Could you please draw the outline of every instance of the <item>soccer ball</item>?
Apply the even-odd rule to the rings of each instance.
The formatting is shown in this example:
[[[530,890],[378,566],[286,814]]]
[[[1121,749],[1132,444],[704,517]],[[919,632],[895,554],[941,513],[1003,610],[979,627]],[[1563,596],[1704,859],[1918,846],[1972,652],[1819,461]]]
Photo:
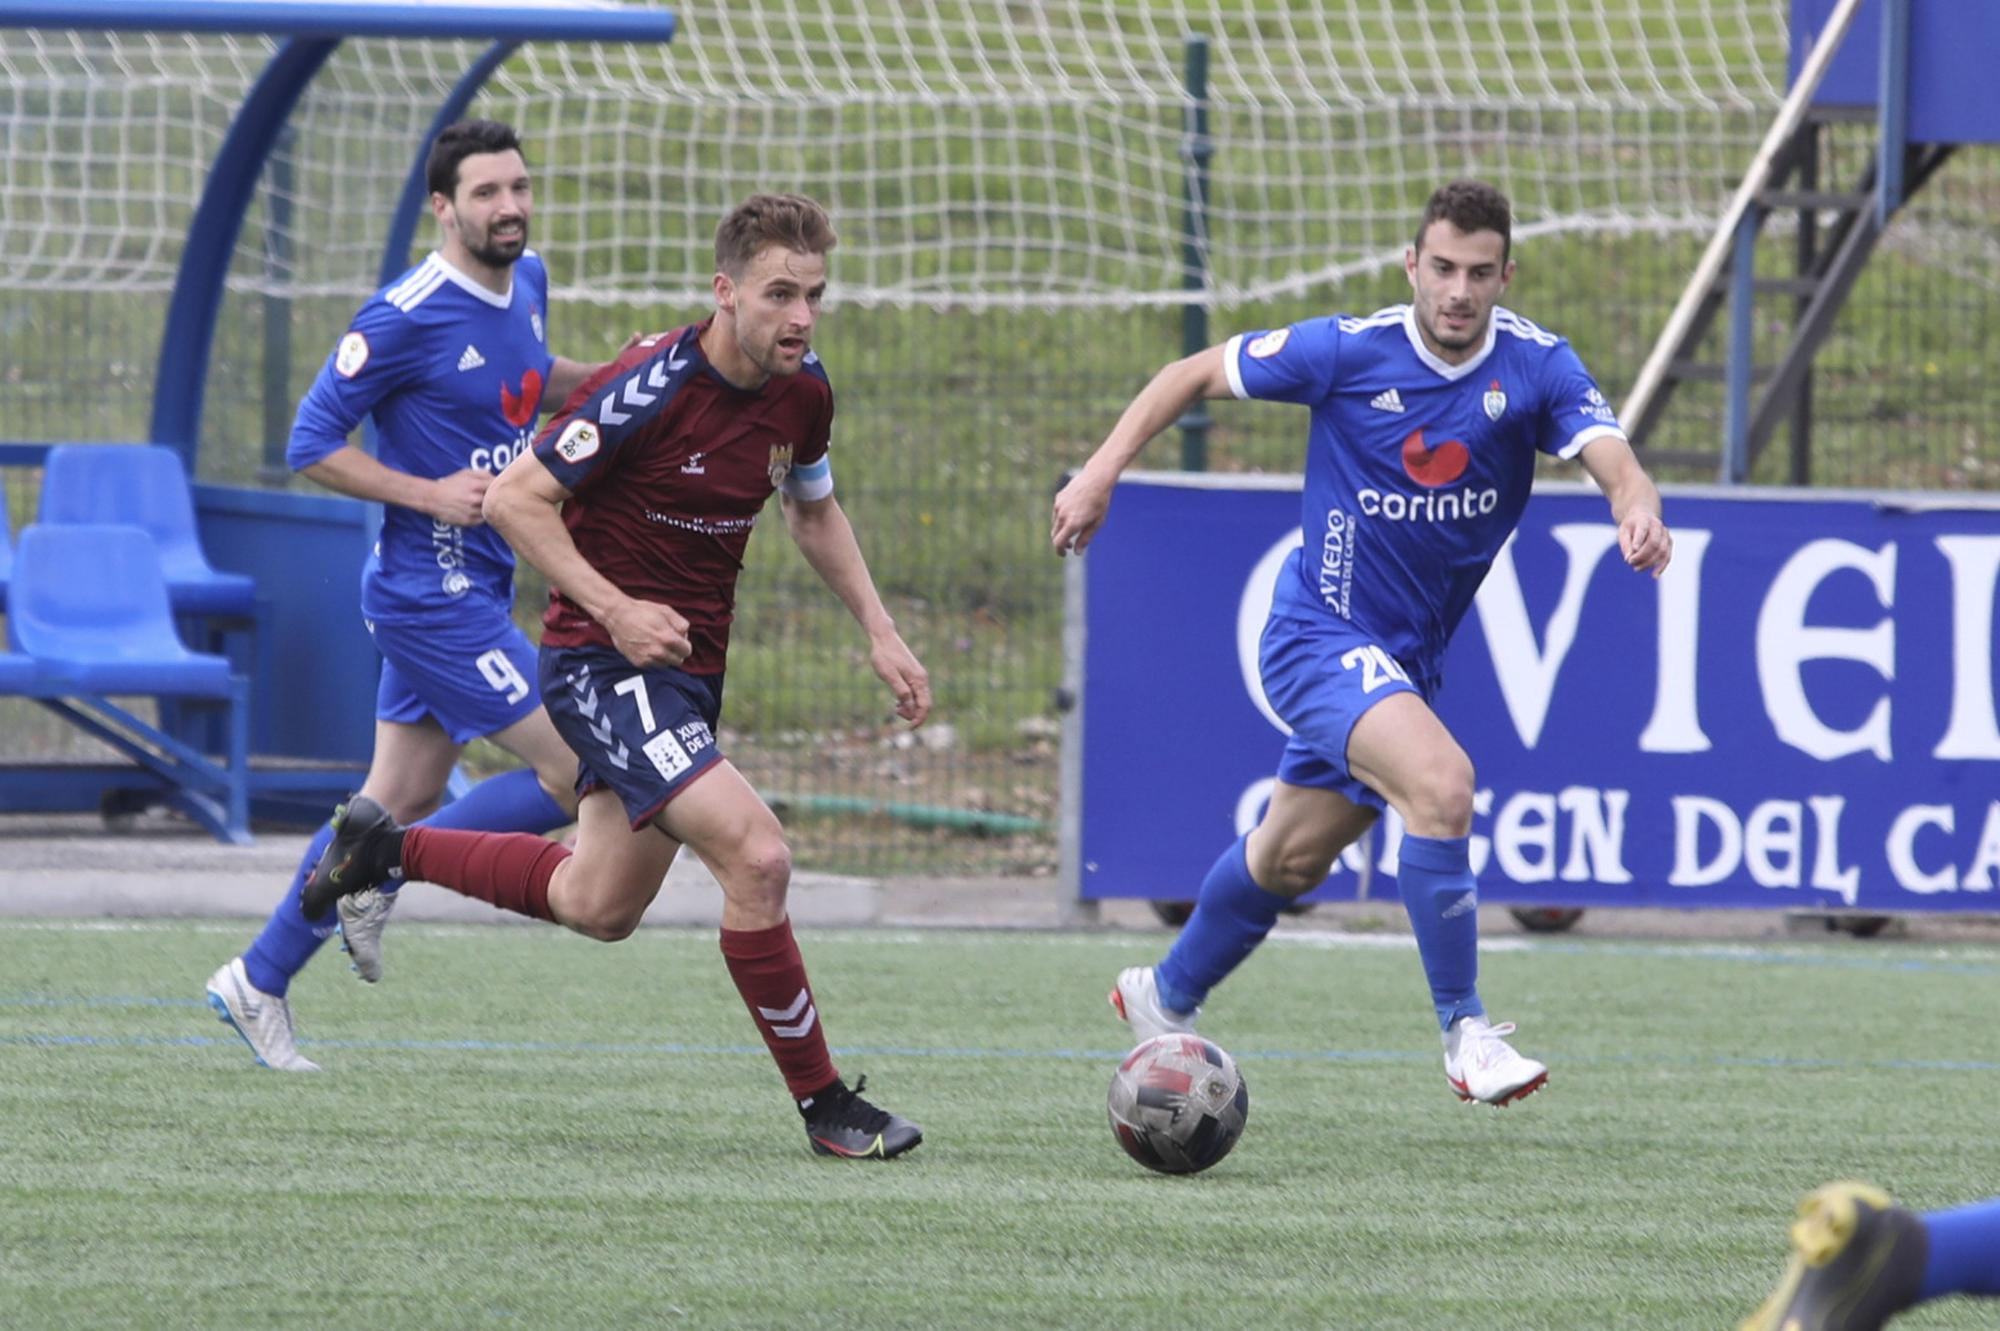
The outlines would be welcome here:
[[[1141,1043],[1126,1056],[1112,1077],[1107,1106],[1114,1135],[1128,1154],[1147,1167],[1163,1173],[1184,1174],[1202,1171],[1228,1155],[1245,1127],[1249,1102],[1247,1087],[1231,1056],[1213,1043],[1193,1034],[1167,1033]]]

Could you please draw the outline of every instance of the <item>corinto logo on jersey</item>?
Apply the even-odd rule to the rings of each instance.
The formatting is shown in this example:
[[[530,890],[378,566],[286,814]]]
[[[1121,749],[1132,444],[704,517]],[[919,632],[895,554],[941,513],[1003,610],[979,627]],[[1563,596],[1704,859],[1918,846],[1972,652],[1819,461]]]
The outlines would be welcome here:
[[[1248,343],[1245,350],[1250,357],[1262,359],[1275,355],[1287,344],[1291,330],[1288,326],[1267,332]]]
[[[1460,490],[1440,493],[1427,491],[1413,495],[1363,488],[1356,495],[1358,507],[1364,516],[1386,518],[1392,521],[1425,521],[1430,522],[1469,521],[1495,512],[1500,498],[1498,489]]]
[[[340,340],[334,362],[336,372],[348,379],[355,377],[365,365],[369,357],[370,349],[365,336],[358,331],[350,331]]]
[[[513,442],[500,444],[490,448],[483,447],[473,450],[468,459],[468,466],[474,469],[494,473],[502,471],[518,456],[530,447],[531,439],[529,430],[521,430]]]
[[[572,421],[562,432],[558,438],[555,447],[557,454],[567,462],[576,463],[592,457],[599,451],[601,435],[593,422],[581,419]]]

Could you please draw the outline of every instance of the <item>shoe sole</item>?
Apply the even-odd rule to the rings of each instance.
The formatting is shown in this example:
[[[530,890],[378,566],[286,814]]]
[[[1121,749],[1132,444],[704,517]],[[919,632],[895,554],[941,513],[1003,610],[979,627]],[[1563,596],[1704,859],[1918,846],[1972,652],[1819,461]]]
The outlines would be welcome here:
[[[1547,1085],[1550,1075],[1545,1071],[1522,1086],[1510,1090],[1494,1100],[1482,1100],[1470,1094],[1463,1084],[1447,1076],[1447,1084],[1462,1103],[1485,1104],[1498,1108],[1506,1107],[1535,1093]]]
[[[336,919],[336,935],[339,939],[341,952],[350,957],[350,969],[363,983],[376,984],[382,979],[383,969],[378,956],[372,974],[364,968],[350,944],[343,921]]]
[[[810,1147],[816,1155],[841,1159],[866,1159],[887,1160],[899,1157],[921,1144],[923,1139],[920,1134],[903,1146],[892,1152],[886,1150],[882,1138],[878,1135],[870,1149],[858,1152],[848,1151],[808,1133]]]
[[[1832,1184],[1814,1191],[1800,1203],[1797,1219],[1790,1228],[1790,1237],[1797,1257],[1807,1266],[1817,1268],[1826,1266],[1842,1254],[1857,1230],[1860,1218],[1856,1203],[1862,1200],[1878,1211],[1887,1211],[1894,1206],[1892,1199],[1875,1188],[1858,1184]]]
[[[209,1005],[217,1014],[219,1019],[228,1026],[241,1038],[252,1053],[257,1065],[266,1068],[270,1066],[259,1053],[232,1013],[225,999],[213,990],[206,990],[206,997]]]
[[[1790,1306],[1806,1276],[1815,1269],[1822,1268],[1842,1255],[1858,1228],[1859,1218],[1855,1203],[1859,1199],[1882,1211],[1894,1206],[1893,1200],[1880,1190],[1864,1184],[1830,1184],[1803,1198],[1789,1233],[1793,1251],[1778,1284],[1762,1306],[1740,1325],[1739,1331],[1782,1331],[1778,1319]]]
[[[350,847],[342,858],[330,868],[322,879],[317,865],[301,889],[301,909],[309,920],[318,920],[328,911],[336,908],[340,899],[349,894],[349,890],[341,887],[342,874],[352,867],[355,851]],[[351,803],[337,807],[332,822],[334,835],[319,864],[327,864],[348,827],[352,807]],[[330,890],[324,901],[316,900]]]

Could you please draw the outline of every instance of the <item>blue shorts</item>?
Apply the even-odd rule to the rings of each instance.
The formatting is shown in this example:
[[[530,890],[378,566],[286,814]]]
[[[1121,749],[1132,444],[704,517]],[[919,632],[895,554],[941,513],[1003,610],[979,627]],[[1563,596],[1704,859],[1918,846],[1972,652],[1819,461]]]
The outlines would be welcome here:
[[[715,739],[723,688],[723,675],[694,675],[672,668],[640,669],[610,647],[543,647],[539,673],[550,716],[579,761],[578,797],[604,786],[617,794],[635,830],[648,824],[670,800],[723,759]]]
[[[455,744],[500,732],[533,713],[542,703],[535,682],[535,649],[499,601],[468,595],[446,612],[433,612],[419,618],[381,618],[364,620],[384,660],[379,681],[376,714],[379,720],[413,724],[434,716]]]
[[[1310,622],[1273,614],[1260,639],[1259,675],[1272,709],[1292,729],[1276,773],[1287,784],[1335,791],[1358,805],[1383,810],[1386,799],[1350,774],[1346,754],[1351,731],[1365,711],[1396,693],[1410,692],[1429,702],[1435,679],[1412,680],[1411,673],[1370,635],[1342,621]]]

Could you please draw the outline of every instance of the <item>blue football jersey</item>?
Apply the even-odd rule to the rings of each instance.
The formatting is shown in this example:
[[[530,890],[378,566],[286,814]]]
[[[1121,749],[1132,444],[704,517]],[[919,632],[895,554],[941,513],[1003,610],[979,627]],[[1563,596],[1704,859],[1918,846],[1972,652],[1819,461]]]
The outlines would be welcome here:
[[[1302,513],[1303,545],[1279,576],[1272,613],[1301,618],[1334,615],[1373,635],[1421,683],[1435,680],[1443,650],[1499,549],[1517,524],[1531,490],[1537,451],[1568,458],[1601,436],[1625,437],[1615,415],[1568,342],[1504,308],[1495,307],[1484,347],[1462,365],[1447,365],[1423,344],[1411,306],[1394,306],[1365,317],[1326,317],[1233,337],[1224,348],[1229,384],[1237,397],[1298,403],[1311,407]]]
[[[434,253],[370,299],[359,312],[299,406],[286,456],[295,471],[339,449],[366,414],[376,418],[379,460],[393,469],[433,480],[469,467],[497,473],[530,445],[553,359],[545,343],[548,275],[539,255],[528,250],[515,264],[508,294],[494,294]],[[362,610],[371,617],[422,613],[475,591],[511,602],[514,557],[505,540],[488,526],[456,527],[412,509],[389,505],[363,580]]]

